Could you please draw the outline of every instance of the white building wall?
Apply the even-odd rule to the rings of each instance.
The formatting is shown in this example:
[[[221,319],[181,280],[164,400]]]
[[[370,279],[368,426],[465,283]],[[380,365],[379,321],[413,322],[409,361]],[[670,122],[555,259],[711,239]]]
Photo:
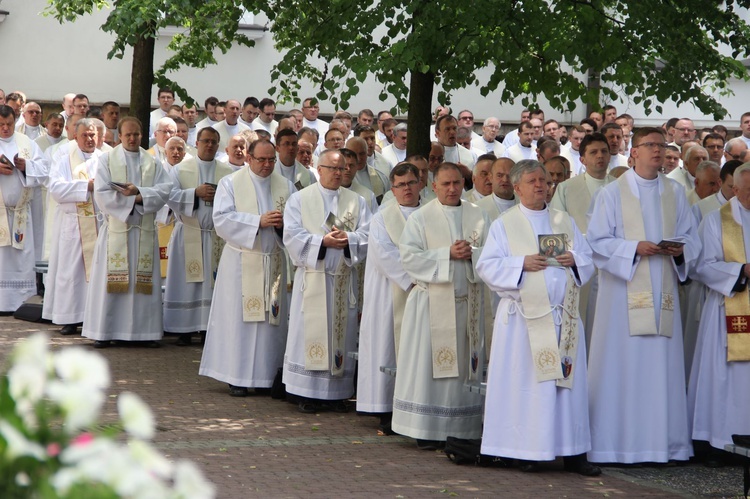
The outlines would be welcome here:
[[[93,104],[111,100],[128,103],[132,52],[127,51],[122,59],[107,60],[106,56],[112,45],[113,37],[99,29],[107,17],[106,11],[83,17],[72,23],[59,24],[54,18],[41,16],[41,12],[47,4],[46,0],[0,0],[0,9],[11,12],[0,26],[0,46],[4,50],[0,67],[0,87],[6,91],[23,90],[31,100],[60,101],[64,94],[70,92],[87,94]],[[271,85],[270,70],[281,56],[274,48],[271,34],[266,32],[257,39],[255,48],[236,47],[226,54],[217,53],[218,64],[203,70],[186,68],[169,76],[184,86],[201,105],[206,96],[214,95],[223,101],[231,97],[241,101],[247,96],[265,97]],[[475,86],[453,93],[452,106],[455,113],[465,108],[472,109],[478,122],[489,116],[496,116],[503,122],[517,122],[523,107],[519,98],[515,105],[499,105],[499,91],[482,98]],[[714,124],[712,117],[704,116],[690,105],[677,106],[664,103],[664,114],[647,116],[641,107],[628,102],[615,103],[619,112],[627,112],[635,117],[637,125],[659,125],[672,116],[685,116],[694,119],[697,128]],[[359,94],[350,101],[350,110],[353,114],[366,106],[376,112],[394,105],[395,101],[378,101],[381,87],[374,79],[362,85]],[[738,126],[739,116],[749,107],[750,83],[734,82],[735,97],[721,97],[721,101],[729,110],[732,117],[724,124],[730,128]],[[577,122],[584,117],[584,107],[580,106],[570,114],[552,110],[543,100],[540,105],[546,112],[546,116],[566,123]],[[167,57],[166,48],[169,39],[167,34],[156,41],[155,67],[159,67]],[[327,114],[336,111],[330,103],[321,102],[321,112]],[[313,96],[316,90],[310,84],[300,92],[300,96]],[[486,81],[492,68],[479,70],[479,81]],[[290,103],[277,106],[281,111],[300,106]],[[264,19],[256,16],[255,23],[264,24]],[[156,90],[151,100],[156,107]]]

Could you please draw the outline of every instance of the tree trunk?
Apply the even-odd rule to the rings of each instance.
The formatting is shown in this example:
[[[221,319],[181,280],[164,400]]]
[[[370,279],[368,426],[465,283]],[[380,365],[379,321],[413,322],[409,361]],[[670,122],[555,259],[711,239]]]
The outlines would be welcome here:
[[[589,102],[586,103],[586,118],[593,112],[601,112],[600,95],[600,74],[590,69],[588,71],[588,80],[587,85],[590,90],[594,90],[596,93],[596,100],[597,102],[596,107]]]
[[[130,113],[141,121],[143,129],[141,147],[149,148],[149,128],[151,105],[151,95],[154,78],[154,60],[155,38],[147,34],[137,40],[133,48],[133,58],[131,76]]]
[[[435,74],[431,72],[423,73],[411,71],[410,82],[408,113],[407,155],[420,154],[427,158],[430,150],[430,143],[432,139],[429,135],[430,126],[432,122],[432,110],[431,110],[435,79]]]

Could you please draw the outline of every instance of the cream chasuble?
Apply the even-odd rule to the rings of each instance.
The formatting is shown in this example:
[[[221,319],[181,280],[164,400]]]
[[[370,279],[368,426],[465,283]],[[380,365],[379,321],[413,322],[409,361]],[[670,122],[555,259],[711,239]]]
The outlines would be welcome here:
[[[287,313],[283,304],[279,300],[284,252],[277,246],[272,253],[263,253],[261,247],[261,238],[256,236],[254,248],[241,248],[241,269],[243,322],[261,322],[265,320],[265,312],[269,312],[269,322],[274,325],[278,325],[281,312]],[[233,174],[231,178],[235,195],[236,210],[239,212],[260,215],[257,195],[249,168],[244,168]],[[271,198],[275,208],[283,213],[289,190],[287,179],[277,174],[271,174],[268,178],[270,182]]]
[[[347,309],[356,305],[356,297],[349,296],[350,292],[351,268],[342,260],[334,275],[334,305],[331,341],[333,356],[328,348],[328,313],[326,301],[326,288],[325,271],[319,270],[305,269],[303,288],[303,309],[305,320],[305,369],[312,371],[330,370],[333,376],[340,376],[344,374],[344,349],[348,313]],[[311,186],[300,191],[301,204],[304,208],[302,212],[302,226],[311,234],[325,235],[323,223],[329,216],[325,212],[322,194],[317,187]],[[337,217],[346,227],[347,232],[354,231],[358,224],[359,212],[359,195],[345,188],[339,188],[338,210]]]
[[[32,188],[26,187],[21,188],[21,195],[19,200],[15,207],[6,207],[2,191],[0,188],[0,246],[11,246],[15,249],[23,250],[24,246],[24,238],[29,212],[27,208],[31,200],[33,193]],[[13,135],[18,151],[18,157],[28,160],[32,159],[32,141],[26,136],[20,133],[14,133]],[[14,211],[12,232],[9,226],[7,213],[8,209]]]
[[[181,216],[185,229],[183,233],[185,250],[185,264],[186,282],[204,282],[202,236],[202,230],[197,217]],[[196,158],[191,158],[182,162],[177,175],[182,189],[194,189],[198,187],[199,177],[198,164]],[[223,247],[223,240],[217,237],[215,229],[210,229],[212,240],[212,264],[211,275],[214,277]],[[220,179],[232,173],[232,169],[225,163],[216,161],[213,171],[213,184],[217,185]]]

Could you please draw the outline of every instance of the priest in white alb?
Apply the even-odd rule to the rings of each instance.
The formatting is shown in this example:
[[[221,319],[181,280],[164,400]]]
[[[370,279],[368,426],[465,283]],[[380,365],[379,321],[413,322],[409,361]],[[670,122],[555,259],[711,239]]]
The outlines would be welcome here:
[[[586,355],[583,326],[578,313],[579,289],[594,273],[591,250],[570,214],[546,206],[546,170],[537,160],[521,160],[511,170],[511,181],[521,204],[508,210],[493,224],[477,266],[477,273],[492,291],[500,295],[488,374],[482,453],[521,460],[521,469],[528,472],[539,470],[539,461],[549,461],[564,455],[566,470],[589,476],[600,475],[601,470],[587,462],[585,454],[591,447],[588,413]],[[559,250],[553,254],[546,251],[545,238],[559,241]]]
[[[591,206],[587,237],[594,253],[594,262],[599,270],[599,287],[589,357],[589,393],[592,445],[589,459],[594,462],[639,463],[689,459],[693,452],[688,423],[683,351],[683,340],[678,293],[678,281],[685,281],[700,252],[700,241],[697,236],[695,222],[682,187],[659,173],[663,163],[667,144],[661,129],[646,127],[633,134],[631,154],[636,166],[598,192]]]
[[[364,295],[366,299],[363,306],[362,319],[360,326],[357,393],[357,412],[376,414],[380,417],[379,431],[384,434],[391,433],[391,423],[395,377],[380,371],[381,366],[395,367],[398,343],[406,300],[413,281],[401,265],[398,242],[407,220],[420,206],[420,193],[419,170],[411,163],[400,163],[390,173],[391,189],[396,202],[389,203],[373,216],[370,227],[367,264],[364,277]]]
[[[209,126],[198,131],[197,144],[197,158],[191,157],[184,160],[171,170],[170,175],[173,185],[167,204],[174,213],[176,220],[168,246],[168,262],[164,301],[164,332],[179,334],[177,345],[187,345],[191,343],[192,334],[206,331],[216,275],[223,242],[216,234],[212,217],[214,197],[219,180],[233,172],[227,163],[214,160],[220,139],[218,132]]]
[[[750,277],[750,182],[750,165],[746,163],[736,169],[733,176],[735,197],[719,209],[707,214],[700,228],[703,250],[698,267],[698,277],[709,289],[706,301],[702,309],[698,340],[689,383],[688,399],[693,439],[708,442],[713,450],[707,465],[720,466],[723,462],[722,449],[732,442],[732,434],[750,435],[750,420],[747,416],[750,411],[750,289],[747,282]]]
[[[142,129],[140,121],[132,117],[125,117],[118,123],[118,131],[122,143],[110,152],[101,155],[95,176],[94,189],[95,202],[106,218],[99,233],[94,253],[94,263],[89,284],[82,336],[93,339],[95,348],[107,348],[112,340],[143,342],[143,346],[156,347],[163,334],[161,278],[158,264],[159,256],[155,225],[155,213],[166,203],[173,184],[168,175],[144,149],[140,148]]]
[[[466,439],[479,438],[481,434],[483,400],[480,394],[466,390],[465,383],[482,381],[484,360],[483,299],[483,284],[473,269],[484,245],[489,227],[488,216],[477,206],[461,200],[465,180],[455,163],[442,163],[435,171],[433,188],[438,198],[425,205],[408,218],[399,243],[402,265],[415,283],[409,294],[405,308],[398,351],[396,384],[394,394],[392,429],[397,433],[414,438],[421,449],[441,448],[448,436]]]
[[[50,226],[52,232],[49,265],[45,289],[42,317],[62,326],[60,334],[67,335],[76,333],[78,325],[83,322],[89,281],[94,262],[93,255],[100,224],[93,198],[94,180],[101,151],[96,149],[98,130],[90,118],[84,118],[76,123],[75,147],[69,147],[69,153],[60,157],[52,164],[49,175],[49,195],[55,201],[53,222]]]
[[[48,175],[48,163],[39,146],[25,135],[14,131],[16,116],[12,107],[0,105],[0,312],[14,312],[28,298],[36,294],[35,255],[35,236],[31,211],[31,204],[34,188],[45,183]]]
[[[345,164],[342,154],[337,150],[326,150],[319,157],[320,181],[293,194],[287,202],[284,213],[284,244],[293,263],[297,268],[292,296],[288,339],[284,360],[283,379],[288,393],[298,397],[300,412],[313,413],[325,406],[337,412],[347,412],[346,401],[354,392],[354,363],[347,353],[356,351],[357,301],[352,284],[352,267],[366,258],[368,233],[371,214],[366,202],[361,196],[340,186]]]
[[[217,235],[226,241],[219,264],[206,337],[199,374],[228,383],[230,396],[245,396],[251,388],[257,392],[271,387],[278,370],[282,366],[287,337],[288,316],[285,255],[283,251],[283,215],[285,204],[295,189],[292,183],[274,171],[275,158],[273,144],[265,141],[254,141],[248,149],[250,165],[220,180],[214,201],[213,219]]]
[[[276,173],[291,181],[295,186],[299,190],[308,186],[317,181],[315,176],[312,170],[307,168],[297,160],[298,146],[298,140],[297,135],[292,129],[282,129],[276,133],[275,142],[277,157],[275,168]]]

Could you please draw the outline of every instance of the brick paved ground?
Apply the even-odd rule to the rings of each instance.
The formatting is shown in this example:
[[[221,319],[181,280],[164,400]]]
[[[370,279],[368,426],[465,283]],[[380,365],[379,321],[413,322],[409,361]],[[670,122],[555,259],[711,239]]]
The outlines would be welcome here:
[[[196,461],[215,485],[221,498],[268,497],[436,497],[684,497],[690,495],[689,487],[663,480],[659,470],[651,470],[645,478],[635,470],[606,469],[604,475],[592,479],[561,472],[561,462],[550,463],[548,472],[530,475],[514,470],[480,468],[454,465],[441,453],[418,450],[409,438],[376,436],[377,419],[352,413],[303,415],[291,404],[259,396],[230,398],[225,385],[197,374],[201,353],[201,346],[175,347],[173,338],[166,338],[161,349],[118,347],[100,351],[110,362],[113,384],[106,417],[113,417],[116,411],[114,394],[126,390],[134,391],[150,404],[156,415],[158,428],[156,444],[168,457],[184,457]],[[36,330],[49,330],[55,347],[77,344],[90,345],[90,341],[79,337],[63,337],[54,333],[55,328],[2,317],[0,321],[0,359],[4,360],[15,342]],[[728,467],[732,490],[741,492],[741,470]]]

